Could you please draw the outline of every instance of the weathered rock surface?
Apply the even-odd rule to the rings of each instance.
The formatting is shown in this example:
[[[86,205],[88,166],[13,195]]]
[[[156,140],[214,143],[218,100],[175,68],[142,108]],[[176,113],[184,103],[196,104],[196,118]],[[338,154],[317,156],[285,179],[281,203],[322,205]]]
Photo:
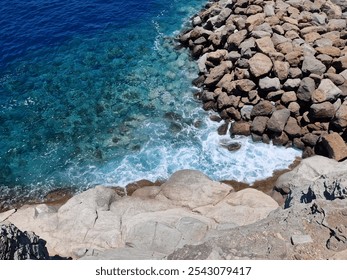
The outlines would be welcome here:
[[[16,226],[10,223],[1,225],[0,230],[0,260],[26,260],[30,259],[35,260],[42,260],[49,259],[48,252],[46,246],[45,247],[46,242],[33,233],[25,232],[20,231]]]
[[[43,204],[24,207],[20,209],[2,214],[3,218],[21,228],[33,231],[47,241],[47,247],[51,255],[58,254],[63,257],[84,258],[128,258],[132,251],[138,258],[160,258],[187,244],[199,244],[224,229],[252,223],[264,218],[272,211],[278,208],[278,204],[269,196],[256,190],[250,189],[235,193],[231,186],[210,180],[207,176],[197,171],[189,170],[181,170],[172,175],[168,181],[161,186],[140,188],[130,196],[121,197],[116,194],[115,190],[99,186],[77,195],[72,198],[58,209]]]

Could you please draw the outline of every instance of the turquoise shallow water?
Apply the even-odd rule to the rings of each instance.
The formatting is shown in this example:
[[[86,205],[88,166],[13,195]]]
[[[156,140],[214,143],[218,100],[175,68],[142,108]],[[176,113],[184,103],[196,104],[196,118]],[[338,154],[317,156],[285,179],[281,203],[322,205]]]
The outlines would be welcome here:
[[[50,190],[67,187],[82,190],[97,184],[124,186],[128,183],[142,179],[156,180],[165,179],[176,170],[188,168],[201,170],[215,180],[230,179],[249,182],[269,176],[273,170],[287,167],[300,151],[252,143],[250,139],[240,137],[232,140],[227,136],[218,136],[216,130],[219,124],[211,122],[198,101],[193,96],[198,89],[191,87],[191,80],[197,76],[196,62],[191,61],[186,50],[177,48],[174,37],[187,21],[189,16],[198,10],[205,1],[158,0],[144,1],[54,1],[28,1],[27,11],[16,15],[17,9],[7,11],[8,7],[1,3],[0,18],[6,34],[1,43],[9,48],[2,51],[0,83],[0,197],[8,199],[30,196],[40,197]],[[242,143],[242,150],[232,153],[221,147],[222,142],[238,141]],[[12,15],[17,21],[6,21],[5,15]],[[30,31],[20,24],[31,27]],[[22,27],[16,29],[15,24]],[[18,34],[13,35],[14,29]]]

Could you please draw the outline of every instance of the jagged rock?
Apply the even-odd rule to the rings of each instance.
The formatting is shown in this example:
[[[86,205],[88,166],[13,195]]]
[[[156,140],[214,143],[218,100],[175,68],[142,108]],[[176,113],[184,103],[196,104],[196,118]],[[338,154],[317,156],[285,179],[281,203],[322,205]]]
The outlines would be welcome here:
[[[311,96],[316,87],[315,85],[315,81],[311,78],[310,77],[306,77],[304,78],[303,78],[300,84],[299,88],[297,92],[297,96],[299,100],[307,102],[311,101]]]
[[[274,112],[267,123],[267,129],[273,132],[278,133],[282,133],[289,117],[290,117],[290,111],[287,109],[282,109]]]
[[[334,59],[333,66],[336,70],[340,72],[346,69],[347,69],[347,55],[345,55],[341,57],[335,60]]]
[[[342,92],[330,79],[322,79],[319,86],[313,93],[312,96],[312,101],[315,103],[321,103],[327,101],[335,101]]]
[[[256,88],[256,84],[251,80],[247,79],[243,79],[236,81],[236,87],[240,90],[244,92],[248,92]]]
[[[1,225],[0,230],[0,260],[25,260],[29,259],[34,260],[44,260],[49,259],[48,252],[46,246],[45,247],[46,242],[33,233],[23,232],[11,223],[7,225]]]
[[[260,39],[255,40],[258,50],[261,52],[265,54],[270,54],[268,53],[274,52],[276,51],[273,43],[270,37],[267,36]]]
[[[305,144],[310,146],[313,147],[315,146],[319,138],[319,136],[311,133],[306,133],[308,134],[305,134],[303,138],[302,139],[302,140]]]
[[[256,77],[259,77],[268,73],[271,71],[273,65],[271,59],[267,56],[263,54],[259,53],[258,53],[254,55],[249,61],[250,72]]]
[[[341,52],[339,48],[331,46],[327,46],[325,47],[317,47],[316,49],[318,53],[327,55],[333,57],[339,57],[341,54]]]
[[[251,120],[251,113],[254,106],[252,105],[245,105],[241,108],[240,112],[243,119],[249,121],[247,120]]]
[[[265,77],[259,80],[259,88],[264,91],[275,91],[280,90],[281,86],[279,79],[277,78],[278,77],[274,78]]]
[[[232,34],[228,37],[227,42],[229,45],[229,46],[238,48],[241,43],[246,39],[247,35],[247,31],[245,30],[241,30]]]
[[[310,203],[314,200],[322,199],[323,200],[333,200],[337,198],[343,198],[343,194],[347,189],[347,161],[340,163],[332,159],[321,156],[314,156],[305,159],[296,167],[291,171],[280,176],[275,184],[276,189],[280,191],[285,189],[289,189],[285,207],[290,207],[299,203]]]
[[[210,73],[207,76],[205,83],[208,86],[210,86],[217,83],[231,68],[232,67],[232,63],[229,61],[223,61],[221,64],[211,69]]]
[[[283,85],[283,89],[288,91],[293,90],[297,90],[301,83],[301,80],[297,78],[298,79],[287,79],[287,80]]]
[[[326,70],[326,66],[312,55],[310,56],[306,56],[303,61],[302,68],[303,73],[308,74],[306,75],[313,74],[322,75]]]

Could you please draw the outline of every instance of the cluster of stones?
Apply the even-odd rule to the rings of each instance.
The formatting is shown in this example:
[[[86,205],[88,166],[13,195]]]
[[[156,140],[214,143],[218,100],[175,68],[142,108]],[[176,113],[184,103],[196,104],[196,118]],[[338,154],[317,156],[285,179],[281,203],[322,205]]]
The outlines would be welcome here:
[[[275,0],[271,1],[255,0],[221,0],[209,2],[201,12],[192,19],[192,28],[181,34],[179,39],[182,45],[190,48],[193,57],[198,60],[200,75],[193,83],[202,88],[199,96],[203,103],[204,110],[216,110],[225,122],[219,129],[219,133],[226,134],[229,127],[231,135],[251,135],[254,141],[272,142],[277,145],[292,146],[304,150],[303,157],[317,153],[340,160],[347,158],[347,69],[347,33],[346,29],[347,17],[347,4],[334,4],[340,0]]]

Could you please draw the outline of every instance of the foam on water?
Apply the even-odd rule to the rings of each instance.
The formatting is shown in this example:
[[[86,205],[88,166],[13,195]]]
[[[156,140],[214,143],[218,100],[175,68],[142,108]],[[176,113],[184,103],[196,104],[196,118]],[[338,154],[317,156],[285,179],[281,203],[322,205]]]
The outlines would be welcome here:
[[[128,26],[125,19],[119,24],[102,22],[100,31],[93,27],[91,33],[73,31],[70,39],[49,44],[12,61],[0,74],[0,133],[4,136],[0,140],[0,196],[10,199],[23,196],[42,196],[50,190],[67,187],[82,190],[97,184],[124,186],[128,183],[142,179],[154,180],[167,178],[178,169],[197,169],[216,180],[232,179],[251,183],[256,180],[270,176],[275,169],[285,168],[301,153],[295,150],[252,142],[250,138],[240,137],[219,136],[215,130],[220,124],[210,121],[209,114],[201,109],[201,104],[193,97],[197,89],[190,85],[198,72],[196,63],[190,60],[187,51],[182,49],[176,50],[173,38],[187,17],[198,9],[203,0],[186,1],[150,0],[151,12],[132,20]],[[220,145],[234,141],[242,144],[240,151],[231,152]],[[132,0],[125,3],[133,7],[139,1]],[[75,0],[69,3],[82,4]]]

